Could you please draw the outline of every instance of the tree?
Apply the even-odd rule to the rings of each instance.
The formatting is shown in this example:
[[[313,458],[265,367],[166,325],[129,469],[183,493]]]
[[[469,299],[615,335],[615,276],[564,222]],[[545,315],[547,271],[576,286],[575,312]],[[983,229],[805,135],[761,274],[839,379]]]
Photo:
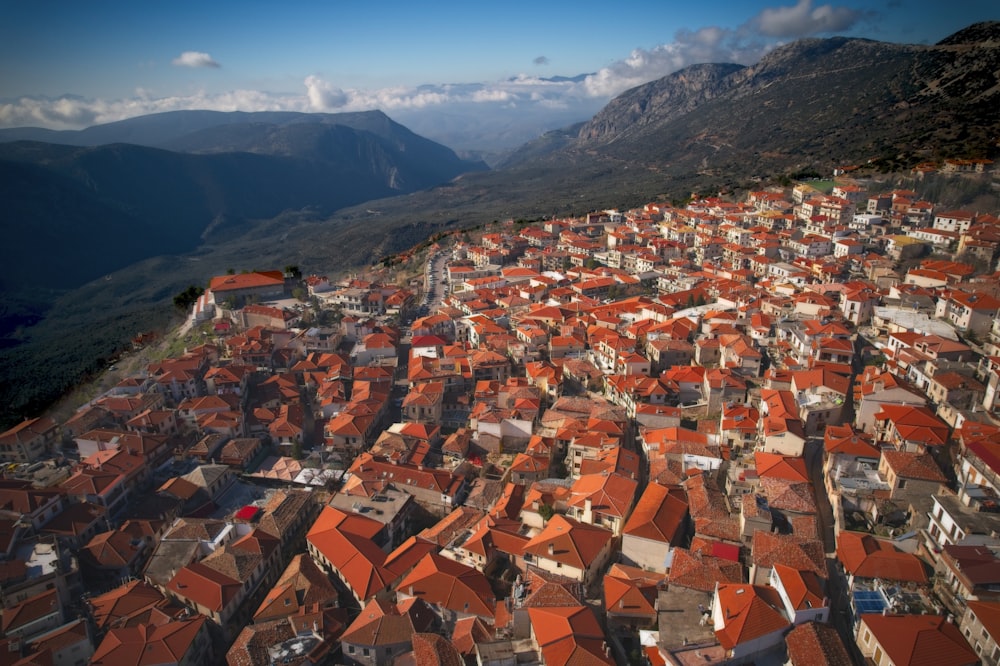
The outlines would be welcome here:
[[[187,310],[194,305],[204,292],[204,288],[193,285],[189,285],[185,290],[174,296],[173,300],[174,306],[181,310]]]
[[[541,505],[538,510],[539,515],[542,517],[545,522],[548,522],[553,516],[555,512],[552,506],[546,503]]]
[[[303,450],[301,442],[297,440],[292,442],[291,453],[291,457],[296,460],[301,460],[303,457]]]

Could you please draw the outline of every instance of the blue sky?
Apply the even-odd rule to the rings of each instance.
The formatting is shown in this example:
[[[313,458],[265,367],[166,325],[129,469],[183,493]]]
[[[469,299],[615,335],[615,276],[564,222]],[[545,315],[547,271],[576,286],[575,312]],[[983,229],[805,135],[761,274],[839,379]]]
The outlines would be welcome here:
[[[686,3],[655,0],[612,3],[585,0],[490,3],[441,1],[431,2],[261,2],[257,0],[165,3],[109,0],[91,3],[1,0],[4,6],[0,32],[0,126],[79,127],[151,112],[181,108],[329,111],[381,108],[390,114],[453,105],[520,105],[590,114],[617,93],[692,63],[710,61],[753,62],[776,45],[801,37],[839,34],[910,43],[933,42],[970,23],[1000,17],[995,1],[888,0],[881,2],[790,0],[772,2],[704,0]],[[593,77],[574,84],[547,84],[541,78],[592,73]]]

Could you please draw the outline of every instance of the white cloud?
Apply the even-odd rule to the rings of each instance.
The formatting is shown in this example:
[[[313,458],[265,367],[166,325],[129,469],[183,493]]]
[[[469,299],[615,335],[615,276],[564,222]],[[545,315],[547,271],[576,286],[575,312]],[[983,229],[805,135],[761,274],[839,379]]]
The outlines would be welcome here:
[[[710,26],[693,31],[683,30],[677,32],[673,42],[650,49],[636,49],[627,58],[612,64],[587,77],[583,84],[586,94],[593,97],[612,97],[628,89],[662,77],[693,64],[732,62],[747,64],[757,61],[770,47],[766,43],[745,35],[740,31]]]
[[[625,58],[603,68],[580,82],[554,81],[523,73],[506,80],[482,83],[427,85],[366,90],[341,88],[318,76],[305,77],[302,90],[292,93],[240,90],[211,94],[201,92],[183,96],[158,97],[148,89],[137,88],[132,98],[113,100],[87,99],[73,96],[0,100],[0,127],[41,126],[56,129],[74,129],[157,112],[188,109],[259,111],[278,110],[313,112],[378,110],[410,116],[428,114],[441,107],[474,116],[480,110],[484,118],[504,108],[512,125],[510,109],[518,108],[518,116],[534,114],[574,122],[592,114],[602,103],[628,89],[662,77],[692,64],[711,62],[754,63],[775,46],[776,40],[847,29],[869,14],[827,4],[814,6],[812,0],[798,0],[794,5],[764,9],[736,29],[713,26],[678,31],[671,42],[649,49],[636,49]],[[219,67],[209,54],[189,51],[174,60],[174,65],[190,67]],[[534,58],[534,65],[548,64],[547,56]],[[571,119],[575,109],[583,117]]]
[[[864,16],[864,12],[846,7],[835,7],[829,4],[812,7],[812,0],[799,0],[794,6],[766,8],[750,21],[749,25],[763,35],[780,38],[798,38],[823,33],[829,33],[848,30]]]
[[[185,51],[176,58],[172,60],[172,64],[176,66],[194,68],[219,68],[222,66],[207,53],[194,51]]]
[[[347,103],[348,98],[344,91],[315,76],[311,75],[305,79],[305,84],[310,107],[314,111],[322,112],[341,108]]]

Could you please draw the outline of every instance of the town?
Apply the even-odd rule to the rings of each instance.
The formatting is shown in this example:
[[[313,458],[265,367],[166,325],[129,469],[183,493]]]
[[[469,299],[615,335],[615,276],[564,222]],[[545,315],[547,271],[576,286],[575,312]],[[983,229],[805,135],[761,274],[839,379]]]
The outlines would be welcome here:
[[[126,375],[67,419],[31,418],[0,435],[1,594],[4,664],[476,664],[480,666],[608,664],[882,664],[997,665],[1000,657],[1000,225],[996,211],[949,209],[910,190],[878,190],[850,166],[829,179],[761,189],[735,202],[719,196],[562,219],[509,221],[443,234],[362,274],[334,278],[286,270],[231,272],[213,277],[183,326],[193,343]],[[987,160],[953,160],[917,169],[956,179],[993,169]]]

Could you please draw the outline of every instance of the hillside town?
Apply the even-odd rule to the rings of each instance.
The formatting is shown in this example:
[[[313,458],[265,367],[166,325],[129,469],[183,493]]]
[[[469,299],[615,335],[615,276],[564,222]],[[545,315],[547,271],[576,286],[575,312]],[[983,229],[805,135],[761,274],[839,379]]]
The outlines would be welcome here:
[[[995,212],[946,208],[909,190],[877,191],[846,169],[834,179],[752,191],[740,202],[715,196],[567,219],[498,222],[485,228],[444,234],[388,264],[421,266],[400,280],[387,267],[340,278],[286,271],[233,272],[213,278],[184,325],[200,342],[131,374],[63,420],[31,418],[0,435],[2,664],[185,664],[517,665],[872,664],[997,665],[1000,660],[1000,224]],[[943,172],[989,171],[988,161],[954,160]]]

